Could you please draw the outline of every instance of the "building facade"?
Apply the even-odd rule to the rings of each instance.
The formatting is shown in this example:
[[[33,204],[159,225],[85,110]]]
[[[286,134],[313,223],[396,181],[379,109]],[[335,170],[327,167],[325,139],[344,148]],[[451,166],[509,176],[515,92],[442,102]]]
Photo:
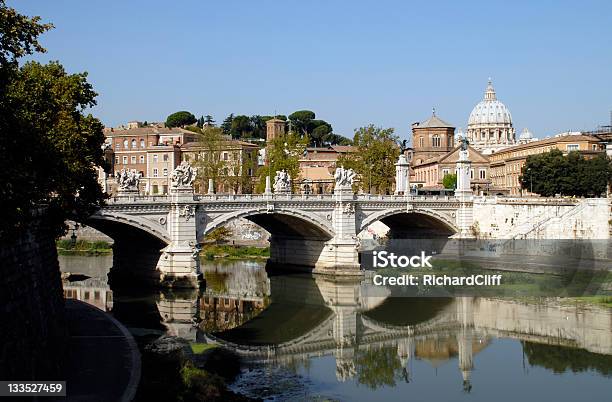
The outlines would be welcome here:
[[[421,189],[431,191],[444,189],[443,180],[446,175],[456,173],[456,169],[460,147],[458,146],[446,154],[429,160],[413,167],[414,173],[413,172],[414,179],[411,183]],[[490,164],[488,158],[473,147],[468,146],[468,157],[471,163],[470,177],[472,189],[476,194],[485,193],[489,193],[491,189],[490,170]]]
[[[194,185],[196,193],[209,193],[208,184],[209,179],[213,179],[213,188],[212,192],[229,194],[252,193],[257,171],[259,145],[237,140],[225,139],[212,147],[198,142],[185,143],[181,147],[181,159],[189,162],[198,168],[198,177]]]
[[[512,122],[512,118],[509,109],[501,102],[497,98],[495,90],[490,79],[489,80],[483,98],[473,109],[469,117],[467,129],[467,138],[471,145],[484,154],[489,155],[516,144],[516,134]]]
[[[434,110],[431,117],[425,121],[412,124],[412,160],[415,166],[425,162],[446,154],[455,148],[454,139],[455,127],[436,116]]]

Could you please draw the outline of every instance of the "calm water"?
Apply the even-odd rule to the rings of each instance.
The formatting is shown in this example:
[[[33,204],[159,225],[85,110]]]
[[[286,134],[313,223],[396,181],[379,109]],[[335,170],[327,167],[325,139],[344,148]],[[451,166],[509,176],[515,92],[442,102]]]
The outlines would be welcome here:
[[[207,286],[203,291],[171,292],[109,289],[105,275],[112,264],[112,257],[97,257],[61,257],[62,270],[89,275],[89,279],[64,284],[66,296],[84,300],[110,312],[127,326],[136,337],[169,334],[182,337],[193,343],[217,343],[234,350],[244,358],[243,374],[230,386],[236,391],[255,397],[283,400],[304,400],[381,401],[385,400],[472,401],[609,401],[612,394],[612,313],[609,309],[568,305],[553,299],[527,303],[509,299],[473,298],[436,299],[393,298],[383,289],[370,287],[357,281],[336,282],[325,278],[302,275],[269,276],[261,263],[237,262],[210,265],[203,268]]]

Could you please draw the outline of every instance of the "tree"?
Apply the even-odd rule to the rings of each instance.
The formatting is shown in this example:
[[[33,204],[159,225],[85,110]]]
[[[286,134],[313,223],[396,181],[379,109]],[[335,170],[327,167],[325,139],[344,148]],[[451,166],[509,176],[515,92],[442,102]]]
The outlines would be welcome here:
[[[197,179],[200,189],[208,191],[208,185],[209,179],[212,179],[214,184],[223,184],[224,177],[223,173],[227,163],[222,159],[221,154],[225,140],[223,132],[221,128],[205,126],[201,131],[198,142],[198,150],[199,154],[197,159],[194,164],[198,171],[197,175]]]
[[[20,15],[0,0],[0,155],[0,209],[4,212],[0,228],[0,237],[4,238],[27,227],[34,211],[44,205],[46,224],[56,234],[61,234],[65,228],[64,221],[69,218],[78,220],[86,218],[102,204],[104,196],[98,183],[96,166],[104,165],[102,146],[104,142],[103,127],[100,121],[84,111],[96,104],[96,94],[87,79],[87,73],[68,74],[57,61],[44,65],[32,61],[19,68],[18,59],[35,51],[44,51],[37,39],[38,35],[51,28],[51,24],[40,24],[38,17],[30,18]]]
[[[457,176],[456,172],[451,174],[446,174],[443,178],[443,185],[445,189],[454,189],[456,188],[457,180]]]
[[[293,113],[288,117],[293,130],[299,133],[303,136],[309,134],[309,130],[313,127],[310,126],[311,121],[315,119],[315,113],[311,111],[307,110],[301,110]]]
[[[193,114],[187,111],[180,111],[172,114],[167,117],[166,122],[166,127],[172,128],[173,127],[181,127],[194,124],[197,120]]]
[[[203,124],[204,125],[209,126],[213,126],[215,125],[215,121],[211,115],[207,115],[204,117]]]
[[[231,230],[224,226],[222,226],[217,228],[212,231],[206,236],[206,240],[214,242],[216,244],[226,243],[233,234]]]
[[[360,176],[359,185],[362,191],[369,192],[374,188],[378,193],[382,194],[390,192],[394,184],[395,172],[395,162],[399,156],[400,150],[397,144],[398,137],[394,134],[394,128],[385,129],[372,125],[355,130],[353,145],[357,147],[357,152],[345,154],[338,158],[337,166],[341,166],[354,169]]]
[[[266,153],[267,165],[258,169],[258,183],[256,189],[259,192],[263,192],[265,188],[266,177],[269,175],[273,181],[277,171],[286,170],[294,183],[298,179],[300,174],[299,159],[303,155],[309,140],[307,136],[302,137],[296,133],[288,133],[283,136],[274,138],[271,143],[267,144]]]
[[[525,164],[522,169],[522,174],[519,178],[522,188],[534,193],[549,197],[558,194],[569,196],[578,196],[582,197],[599,196],[606,192],[606,188],[612,177],[612,162],[603,154],[590,159],[585,159],[583,155],[578,152],[571,152],[565,156],[559,149],[554,149],[546,153],[528,156]]]
[[[233,118],[231,125],[231,134],[233,138],[248,138],[253,131],[253,128],[250,117],[243,115],[238,115]]]
[[[267,128],[266,123],[268,120],[272,119],[272,116],[265,116],[255,115],[251,117],[252,135],[253,138],[259,138],[266,139],[266,132]]]
[[[315,146],[320,145],[324,144],[322,143],[327,140],[332,131],[332,126],[327,123],[323,121],[319,121],[315,120],[317,122],[323,122],[315,127],[310,135],[313,140]]]
[[[198,128],[202,128],[204,124],[204,118],[202,115],[201,117],[197,119],[196,125]]]
[[[225,135],[231,135],[232,128],[232,124],[234,117],[233,113],[226,117],[221,125],[222,130]]]
[[[326,142],[330,144],[331,145],[351,145],[353,144],[352,140],[343,136],[336,134],[330,133],[326,138]]]

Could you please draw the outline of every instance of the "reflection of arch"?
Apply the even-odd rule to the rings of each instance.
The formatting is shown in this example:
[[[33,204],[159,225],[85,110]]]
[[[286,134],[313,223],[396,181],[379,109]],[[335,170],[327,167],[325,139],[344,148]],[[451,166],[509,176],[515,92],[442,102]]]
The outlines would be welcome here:
[[[313,213],[309,213],[300,210],[286,209],[277,209],[270,211],[266,208],[255,208],[236,212],[232,212],[221,215],[206,225],[203,235],[210,233],[213,230],[226,224],[234,219],[245,218],[261,226],[269,232],[273,234],[282,234],[301,238],[330,239],[335,235],[331,222],[327,222]]]
[[[455,299],[451,298],[415,297],[391,297],[386,299],[378,306],[363,313],[362,316],[367,318],[370,322],[376,322],[380,327],[393,328],[411,327],[416,326],[430,322],[437,322],[441,316],[446,319],[445,311],[454,312]],[[397,314],[397,311],[404,311],[406,314]]]
[[[91,215],[85,223],[113,238],[113,233],[107,233],[115,231],[108,229],[108,222],[117,223],[131,227],[145,232],[164,243],[169,244],[170,242],[168,233],[161,225],[157,225],[143,218],[127,215],[122,213],[99,210],[95,214]]]
[[[395,215],[404,214],[424,215],[434,219],[449,229],[454,232],[460,232],[455,222],[450,219],[446,216],[434,210],[426,208],[418,208],[408,211],[404,208],[400,209],[389,209],[374,213],[362,221],[360,227],[360,231],[366,229],[369,225],[373,223]]]

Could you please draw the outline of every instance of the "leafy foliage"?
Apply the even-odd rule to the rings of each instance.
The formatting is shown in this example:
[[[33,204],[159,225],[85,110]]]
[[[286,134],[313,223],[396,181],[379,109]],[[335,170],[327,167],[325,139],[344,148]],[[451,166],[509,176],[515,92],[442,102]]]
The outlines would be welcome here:
[[[187,111],[178,111],[168,116],[166,120],[166,126],[170,128],[175,127],[181,127],[189,125],[195,124],[197,121],[194,115]]]
[[[228,241],[228,240],[232,234],[232,231],[226,227],[222,226],[212,231],[206,236],[206,240],[212,241],[216,244],[224,243]]]
[[[444,176],[442,182],[445,189],[455,189],[457,184],[457,175],[456,173],[452,173]]]
[[[294,182],[299,176],[300,171],[299,166],[299,158],[303,155],[309,141],[307,136],[301,137],[295,133],[289,133],[283,136],[275,138],[270,144],[267,144],[267,165],[258,169],[258,175],[259,179],[256,189],[259,192],[264,192],[266,178],[269,173],[273,182],[276,172],[285,169]]]
[[[599,196],[606,192],[606,188],[612,177],[612,162],[602,154],[590,159],[585,159],[583,155],[578,152],[571,152],[565,156],[558,148],[546,153],[528,156],[520,178],[522,188],[531,191],[532,187],[534,193],[544,196],[553,196],[557,194],[568,196]]]
[[[363,191],[369,192],[373,189],[382,194],[390,192],[394,183],[395,171],[395,163],[399,155],[400,150],[397,144],[397,136],[395,136],[393,128],[384,129],[373,125],[369,125],[355,130],[353,145],[357,147],[357,152],[343,155],[338,159],[337,165],[354,169],[360,176],[359,185]]]
[[[383,347],[379,349],[371,349],[364,351],[359,351],[356,357],[355,366],[357,373],[358,382],[367,386],[372,389],[376,389],[382,386],[395,386],[397,380],[402,378],[401,370],[402,368],[401,363],[397,355],[396,349],[389,347]]]

